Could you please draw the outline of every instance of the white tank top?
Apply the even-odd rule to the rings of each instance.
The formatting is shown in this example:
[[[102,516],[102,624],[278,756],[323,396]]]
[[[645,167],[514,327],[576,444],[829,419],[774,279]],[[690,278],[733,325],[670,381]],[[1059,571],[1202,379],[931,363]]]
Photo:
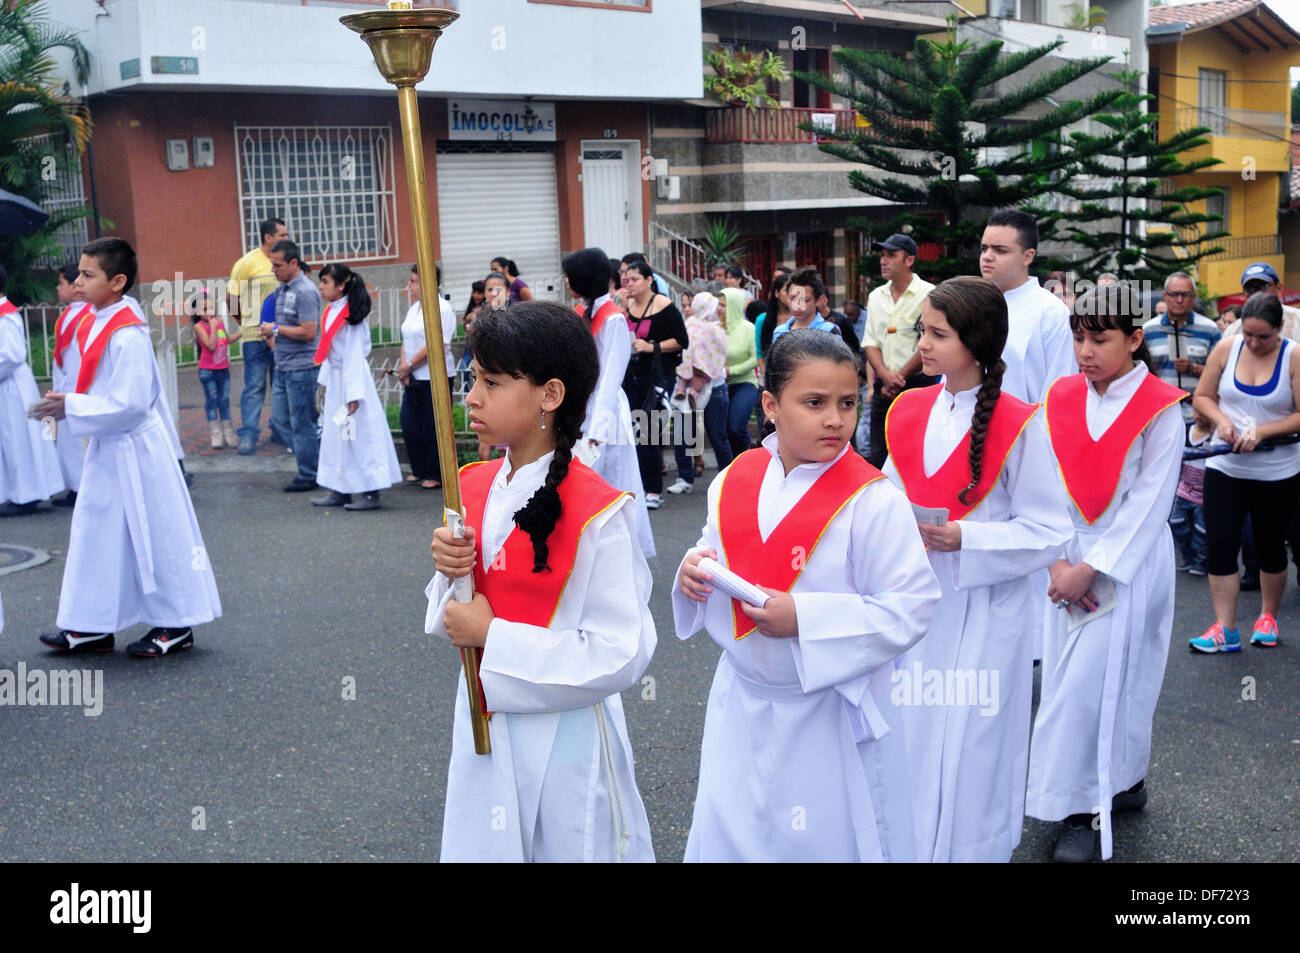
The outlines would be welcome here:
[[[1253,423],[1257,425],[1278,421],[1296,412],[1289,371],[1295,350],[1292,341],[1283,338],[1271,379],[1262,385],[1250,386],[1238,382],[1235,371],[1245,338],[1235,340],[1219,383],[1218,392],[1220,409],[1233,423],[1239,434]],[[1281,480],[1300,473],[1300,444],[1280,445],[1273,451],[1227,454],[1212,457],[1207,460],[1206,466],[1235,478],[1269,481]]]

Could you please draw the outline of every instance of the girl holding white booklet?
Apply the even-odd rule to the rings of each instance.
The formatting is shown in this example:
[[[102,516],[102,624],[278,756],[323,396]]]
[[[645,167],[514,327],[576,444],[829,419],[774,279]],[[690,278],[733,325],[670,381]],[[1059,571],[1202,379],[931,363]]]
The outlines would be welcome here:
[[[1045,609],[1041,696],[1031,743],[1026,813],[1046,821],[1063,821],[1053,856],[1058,862],[1089,862],[1100,845],[1103,860],[1112,856],[1111,811],[1140,809],[1147,800],[1144,778],[1149,763],[1152,720],[1164,672],[1173,617],[1175,570],[1173,542],[1167,521],[1179,476],[1184,433],[1179,403],[1187,395],[1149,372],[1141,327],[1133,322],[1142,310],[1133,293],[1114,288],[1079,297],[1071,317],[1075,354],[1082,373],[1059,379],[1047,393],[1046,421],[1076,534],[1064,559],[1052,566],[1048,597],[1058,606]],[[1103,577],[1114,586],[1114,608],[1068,633],[1068,613],[1099,611],[1097,584]]]
[[[936,287],[923,304],[918,350],[923,374],[944,376],[940,384],[903,392],[891,406],[884,427],[889,452],[884,473],[906,493],[918,515],[918,527],[943,592],[927,634],[902,660],[899,689],[894,694],[906,738],[918,861],[1006,862],[1019,842],[1023,821],[1032,691],[1032,642],[1025,620],[1042,606],[1029,575],[1054,563],[1073,534],[1046,433],[1036,406],[1001,391],[1008,322],[1006,301],[996,285],[980,277],[956,277]],[[901,676],[915,671],[940,684],[985,684],[991,688],[989,699],[968,691],[960,697],[929,697]]]
[[[902,734],[886,720],[893,660],[925,634],[939,591],[905,497],[848,446],[856,418],[857,378],[854,355],[839,338],[816,330],[800,330],[780,336],[768,352],[763,412],[776,428],[760,447],[741,454],[714,481],[708,491],[708,519],[700,541],[684,558],[672,597],[677,637],[688,638],[703,626],[724,651],[711,688],[702,743],[699,784],[686,853],[687,861],[908,861],[914,854]],[[713,558],[769,596],[761,609],[729,598],[699,564]]]

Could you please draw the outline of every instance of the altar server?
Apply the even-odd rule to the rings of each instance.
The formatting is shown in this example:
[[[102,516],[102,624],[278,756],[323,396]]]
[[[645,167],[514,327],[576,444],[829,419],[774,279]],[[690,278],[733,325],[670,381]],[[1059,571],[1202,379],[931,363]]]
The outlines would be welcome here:
[[[723,651],[710,691],[702,744],[698,790],[686,852],[687,861],[906,861],[915,856],[903,735],[887,718],[893,661],[925,634],[941,592],[905,496],[850,447],[858,394],[856,357],[838,337],[815,330],[793,330],[775,339],[767,355],[763,413],[776,427],[760,447],[740,454],[709,487],[707,518],[702,537],[681,563],[672,599],[677,637],[686,639],[702,627]],[[763,608],[740,603],[709,584],[713,577],[699,566],[702,557],[713,559],[770,595]]]
[[[77,264],[69,264],[60,269],[56,292],[59,301],[65,306],[55,323],[55,342],[51,375],[51,390],[62,392],[67,390],[69,380],[75,385],[79,364],[79,354],[74,344],[74,335],[82,320],[87,319],[92,310],[91,305],[81,300],[74,285],[79,274]],[[61,473],[68,492],[54,502],[54,506],[69,507],[74,505],[81,476],[84,447],[83,440],[71,436],[66,427],[57,427],[56,445]]]
[[[112,237],[93,240],[82,249],[77,290],[94,308],[91,318],[82,322],[74,340],[81,359],[74,392],[50,392],[35,412],[61,420],[73,437],[87,439],[82,485],[73,514],[57,619],[61,632],[40,636],[45,645],[65,652],[112,651],[115,632],[144,621],[155,627],[127,648],[131,655],[156,658],[193,645],[192,627],[220,617],[221,609],[215,581],[171,437],[162,417],[161,383],[146,326],[124,291],[136,281],[136,255],[127,241]]]
[[[998,287],[982,278],[954,277],[936,287],[922,305],[919,350],[922,374],[944,377],[940,384],[900,394],[885,421],[886,475],[934,520],[917,522],[943,593],[926,637],[905,654],[895,675],[892,698],[904,722],[918,861],[1007,862],[1020,839],[1023,821],[1032,693],[1032,641],[1026,620],[1043,609],[1043,595],[1034,591],[1028,575],[1055,562],[1074,533],[1038,407],[1001,392],[1008,311]]]
[[[610,484],[633,495],[640,544],[647,560],[656,554],[655,543],[646,505],[628,399],[622,384],[631,355],[632,336],[624,314],[615,303],[612,297],[610,260],[600,248],[585,248],[566,256],[561,264],[571,295],[585,299],[577,312],[588,321],[597,349],[600,374],[588,404],[580,443],[585,444],[582,452],[593,456],[591,467]]]
[[[1041,694],[1031,745],[1026,813],[1042,820],[1062,822],[1053,857],[1059,862],[1088,862],[1100,845],[1103,860],[1112,856],[1111,812],[1138,809],[1146,803],[1145,777],[1150,757],[1152,720],[1164,673],[1173,618],[1175,571],[1172,537],[1167,522],[1179,475],[1184,436],[1180,402],[1186,393],[1150,373],[1136,294],[1113,287],[1079,296],[1071,320],[1080,374],[1060,379],[1047,393],[1046,420],[1076,533],[1064,559],[1052,566],[1048,596],[1056,606],[1045,609]],[[1076,614],[1099,613],[1070,633],[1067,625]]]
[[[490,713],[491,754],[475,754],[464,678],[458,679],[441,857],[445,861],[653,861],[647,816],[636,785],[632,750],[618,693],[637,684],[656,646],[655,626],[648,607],[652,578],[638,544],[634,501],[572,456],[589,398],[599,376],[595,345],[587,323],[557,304],[532,301],[480,313],[468,336],[475,382],[466,399],[472,428],[482,440],[509,448],[504,458],[463,467],[460,476],[467,528],[461,540],[442,527],[434,533],[433,550],[438,572],[428,587],[427,631],[448,638],[454,646],[480,648],[481,702]],[[464,604],[451,597],[449,577],[474,576],[474,599]]]
[[[372,345],[367,317],[372,304],[363,279],[344,264],[330,263],[321,268],[319,280],[321,295],[325,303],[314,361],[320,368],[318,381],[325,389],[317,479],[318,484],[331,492],[311,502],[320,507],[338,506],[355,511],[381,508],[380,491],[402,480],[385,409],[378,397],[368,359]],[[361,494],[361,500],[352,500],[352,494]]]
[[[0,516],[18,516],[36,511],[40,502],[65,489],[54,441],[58,427],[53,421],[28,418],[27,410],[40,396],[28,359],[26,336],[21,313],[3,293],[8,275],[0,265]]]

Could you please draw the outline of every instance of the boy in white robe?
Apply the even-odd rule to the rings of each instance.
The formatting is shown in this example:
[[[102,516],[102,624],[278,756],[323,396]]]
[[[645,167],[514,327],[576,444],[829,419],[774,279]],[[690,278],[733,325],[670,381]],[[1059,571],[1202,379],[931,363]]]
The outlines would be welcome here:
[[[17,516],[37,511],[39,503],[64,489],[54,441],[55,429],[51,422],[28,418],[26,410],[40,398],[33,373],[27,361],[27,348],[22,315],[3,293],[7,275],[0,265],[0,516]]]
[[[60,269],[56,292],[59,302],[65,306],[56,322],[54,358],[50,367],[52,391],[63,392],[68,388],[67,381],[75,382],[79,368],[79,357],[72,337],[81,321],[89,316],[92,307],[82,301],[76,290],[75,283],[79,273],[76,264],[69,264]],[[52,503],[60,508],[74,506],[81,476],[84,447],[82,440],[71,436],[65,427],[57,428],[56,446],[61,472],[68,492]]]
[[[134,656],[155,658],[193,645],[192,626],[211,621],[222,614],[215,581],[163,412],[161,384],[145,323],[124,290],[136,281],[135,251],[121,238],[102,238],[85,245],[79,265],[78,290],[95,310],[75,336],[81,362],[74,392],[50,392],[34,414],[59,419],[74,437],[87,439],[82,486],[74,511],[57,619],[61,632],[41,635],[41,642],[61,652],[112,651],[115,632],[143,621],[155,626],[127,649]]]

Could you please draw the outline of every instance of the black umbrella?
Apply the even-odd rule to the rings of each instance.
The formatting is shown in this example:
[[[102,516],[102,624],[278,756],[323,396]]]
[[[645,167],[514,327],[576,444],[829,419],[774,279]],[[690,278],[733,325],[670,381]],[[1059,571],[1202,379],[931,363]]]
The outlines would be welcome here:
[[[32,233],[41,228],[49,218],[49,214],[37,205],[25,197],[0,189],[0,235],[15,235]]]

